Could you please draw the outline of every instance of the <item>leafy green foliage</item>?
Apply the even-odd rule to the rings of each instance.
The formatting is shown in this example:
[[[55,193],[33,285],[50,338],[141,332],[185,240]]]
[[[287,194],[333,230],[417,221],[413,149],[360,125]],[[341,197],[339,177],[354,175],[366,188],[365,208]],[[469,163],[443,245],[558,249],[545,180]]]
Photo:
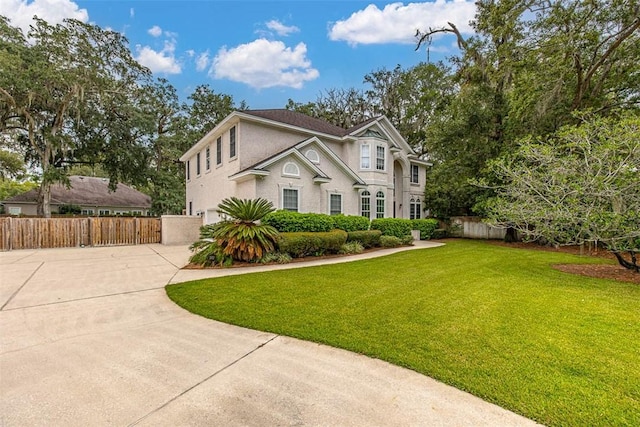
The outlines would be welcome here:
[[[217,243],[214,238],[214,234],[219,225],[217,224],[208,224],[210,225],[205,225],[200,228],[200,239],[191,245],[190,250],[195,253],[190,257],[189,262],[194,264],[208,267],[214,265],[227,266],[232,264],[233,259],[229,256],[224,254],[223,250]]]
[[[579,126],[564,127],[549,138],[521,140],[517,150],[492,162],[489,169],[495,175],[494,182],[482,181],[478,185],[493,186],[498,194],[485,202],[483,208],[492,224],[504,227],[513,227],[529,240],[543,240],[561,245],[580,244],[587,242],[601,242],[615,253],[628,251],[632,259],[628,265],[618,259],[624,267],[640,270],[634,255],[640,251],[636,243],[640,237],[640,122],[640,116],[629,114],[619,118],[588,118]]]
[[[394,236],[402,239],[404,236],[411,235],[412,223],[410,219],[396,218],[377,218],[371,221],[371,230],[380,230],[383,236]]]
[[[227,219],[218,223],[212,235],[216,242],[222,249],[224,254],[230,256],[235,260],[250,261],[260,260],[267,253],[274,250],[274,244],[279,232],[269,224],[258,223],[264,216],[273,211],[272,203],[262,198],[254,199],[241,199],[232,197],[223,200],[218,206],[218,213]]]
[[[434,233],[436,229],[439,225],[439,221],[435,219],[415,219],[411,221],[413,230],[420,230],[420,240],[428,240],[432,238]]]
[[[347,233],[342,230],[334,230],[329,232],[290,232],[280,233],[277,240],[278,249],[281,252],[287,253],[295,258],[310,256],[318,256],[331,253],[338,253],[347,240]]]
[[[403,241],[401,238],[391,235],[383,235],[380,239],[380,246],[387,248],[393,248],[398,247],[403,245]]]
[[[360,216],[352,215],[335,215],[330,217],[334,220],[334,228],[342,230],[349,232],[356,231],[364,231],[369,229],[370,225],[370,219]]]
[[[341,247],[338,253],[343,254],[358,254],[363,252],[364,251],[364,247],[360,242],[356,241],[350,241],[352,242],[347,242],[341,246]]]
[[[260,260],[261,263],[266,264],[273,263],[282,264],[286,264],[291,262],[292,258],[289,254],[280,252],[269,252],[264,255]]]
[[[262,221],[265,224],[271,225],[280,232],[327,232],[335,228],[335,222],[333,217],[327,214],[305,213],[294,212],[285,210],[277,210],[265,216]]]
[[[32,181],[28,181],[20,182],[8,179],[0,179],[0,201],[3,201],[16,195],[24,193],[29,191],[38,187],[38,183]]]
[[[367,230],[365,231],[356,231],[348,232],[347,238],[347,242],[351,242],[356,241],[363,245],[363,247],[368,249],[373,247],[380,246],[380,238],[383,233],[379,230]]]

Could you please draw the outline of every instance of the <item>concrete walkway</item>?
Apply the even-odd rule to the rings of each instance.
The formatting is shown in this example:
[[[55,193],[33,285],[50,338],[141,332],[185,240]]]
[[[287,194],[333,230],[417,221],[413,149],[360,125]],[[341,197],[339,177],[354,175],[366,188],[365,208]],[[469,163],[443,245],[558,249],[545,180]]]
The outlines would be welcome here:
[[[145,245],[124,247],[27,250],[0,253],[0,426],[273,426],[288,425],[333,426],[519,426],[536,425],[529,420],[409,370],[338,349],[216,322],[191,314],[174,305],[165,295],[165,284],[225,274],[241,274],[247,269],[205,270],[181,270],[190,254],[186,246]],[[291,264],[274,268],[300,268],[303,264]],[[393,250],[366,255],[380,256]],[[427,247],[424,241],[412,249]],[[260,271],[268,267],[253,267],[251,271]],[[346,262],[345,257],[328,262]]]

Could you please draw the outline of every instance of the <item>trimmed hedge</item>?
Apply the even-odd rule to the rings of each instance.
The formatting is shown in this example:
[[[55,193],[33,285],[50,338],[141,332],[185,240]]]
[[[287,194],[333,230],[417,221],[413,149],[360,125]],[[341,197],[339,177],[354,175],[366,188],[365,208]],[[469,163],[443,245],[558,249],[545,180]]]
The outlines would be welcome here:
[[[380,230],[383,236],[394,236],[400,238],[400,239],[408,235],[411,235],[412,225],[412,220],[399,218],[378,218],[371,221],[371,230]]]
[[[327,232],[336,229],[347,231],[355,231],[368,230],[370,226],[369,219],[361,216],[349,215],[334,215],[311,213],[304,213],[282,210],[277,210],[266,215],[260,222],[270,225],[280,232]]]
[[[287,253],[292,257],[297,258],[307,256],[318,256],[330,253],[338,253],[347,239],[347,233],[342,230],[333,230],[329,232],[288,232],[280,233],[277,242],[279,252]]]
[[[420,231],[420,240],[428,240],[433,238],[435,231],[439,224],[438,220],[434,219],[415,219],[411,220],[412,224],[412,229]]]
[[[370,224],[369,218],[364,217],[360,216],[350,215],[336,215],[331,217],[334,221],[334,228],[346,231],[348,232],[369,230]]]
[[[347,238],[347,242],[360,242],[365,249],[380,246],[380,240],[382,233],[380,230],[368,230],[364,231],[354,231],[348,232]]]
[[[268,214],[262,218],[261,222],[272,226],[281,233],[288,232],[329,232],[335,228],[334,218],[326,214],[306,213],[302,213],[284,210],[278,210]]]
[[[398,247],[403,245],[403,240],[395,236],[385,235],[386,236],[381,236],[381,246],[384,247],[391,248]]]

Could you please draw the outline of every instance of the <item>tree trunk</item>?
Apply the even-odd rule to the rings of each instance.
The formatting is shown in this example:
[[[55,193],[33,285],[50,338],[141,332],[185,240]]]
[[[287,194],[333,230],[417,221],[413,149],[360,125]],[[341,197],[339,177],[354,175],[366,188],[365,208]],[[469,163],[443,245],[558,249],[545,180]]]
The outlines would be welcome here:
[[[640,266],[637,261],[636,252],[634,251],[627,251],[630,255],[630,261],[626,260],[619,251],[612,251],[621,266],[634,271],[640,274]]]
[[[51,196],[51,184],[48,182],[43,180],[38,191],[37,206],[37,215],[46,218],[51,218],[51,208],[50,204]]]

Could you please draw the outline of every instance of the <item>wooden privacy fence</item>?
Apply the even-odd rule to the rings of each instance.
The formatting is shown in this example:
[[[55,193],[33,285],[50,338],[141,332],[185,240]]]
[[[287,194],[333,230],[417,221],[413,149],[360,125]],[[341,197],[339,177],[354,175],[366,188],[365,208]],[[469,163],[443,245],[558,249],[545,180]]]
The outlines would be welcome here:
[[[130,245],[154,243],[161,243],[161,220],[156,218],[109,217],[67,218],[18,218],[6,217],[0,219],[0,250],[5,251],[19,249],[57,248],[66,247]]]

